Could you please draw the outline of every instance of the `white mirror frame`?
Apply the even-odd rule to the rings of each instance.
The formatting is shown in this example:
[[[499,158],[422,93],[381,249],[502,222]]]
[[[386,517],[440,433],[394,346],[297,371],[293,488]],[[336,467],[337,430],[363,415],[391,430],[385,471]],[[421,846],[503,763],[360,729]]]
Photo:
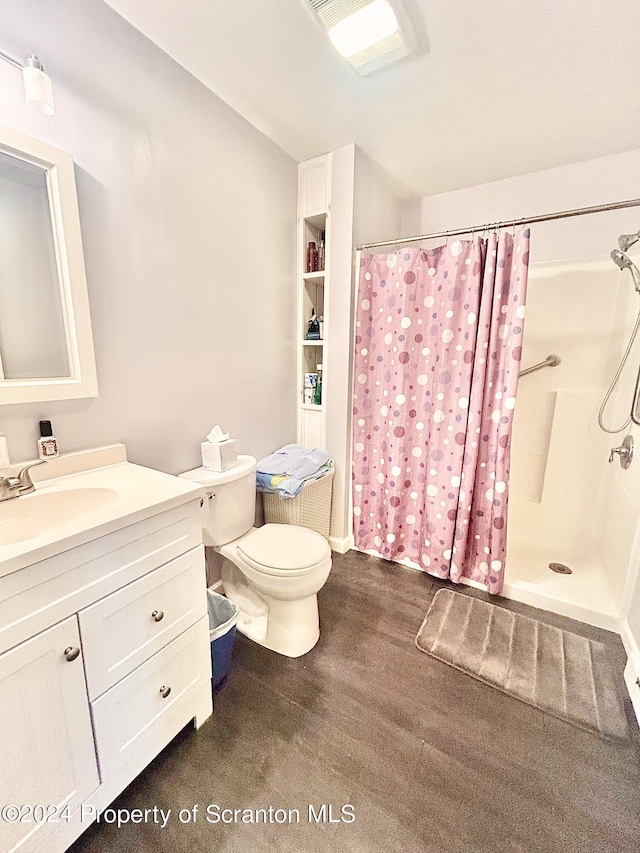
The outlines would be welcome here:
[[[98,390],[86,278],[73,161],[69,153],[8,127],[0,125],[0,151],[45,169],[46,173],[60,291],[67,341],[70,373],[68,377],[10,380],[0,378],[0,404],[21,403],[93,397],[98,396]]]

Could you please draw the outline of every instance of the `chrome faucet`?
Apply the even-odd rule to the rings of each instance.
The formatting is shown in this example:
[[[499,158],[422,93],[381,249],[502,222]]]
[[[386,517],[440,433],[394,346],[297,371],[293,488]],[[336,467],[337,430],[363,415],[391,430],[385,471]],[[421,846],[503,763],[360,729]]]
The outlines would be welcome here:
[[[0,502],[31,493],[35,491],[35,486],[29,473],[30,468],[46,463],[46,460],[39,460],[25,466],[21,469],[16,477],[0,477]]]

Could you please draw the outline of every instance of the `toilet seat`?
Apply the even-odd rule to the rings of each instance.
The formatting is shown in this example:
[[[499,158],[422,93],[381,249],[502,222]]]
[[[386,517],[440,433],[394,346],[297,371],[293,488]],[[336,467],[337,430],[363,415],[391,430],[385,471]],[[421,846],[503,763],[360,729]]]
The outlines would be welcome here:
[[[273,576],[301,576],[312,573],[331,558],[331,550],[326,540],[317,532],[297,525],[275,524],[270,523],[254,530],[237,542],[237,550],[245,562],[257,571]]]

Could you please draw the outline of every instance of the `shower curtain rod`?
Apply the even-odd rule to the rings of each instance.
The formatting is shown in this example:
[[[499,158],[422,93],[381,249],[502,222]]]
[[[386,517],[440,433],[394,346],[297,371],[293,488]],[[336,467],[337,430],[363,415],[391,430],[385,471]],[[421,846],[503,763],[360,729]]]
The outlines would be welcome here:
[[[577,216],[640,206],[640,199],[632,199],[628,200],[568,210],[525,218],[504,221],[452,230],[445,230],[422,235],[357,245],[357,250],[388,246],[398,246],[403,244],[444,237],[456,236],[506,227],[512,227],[567,218]]]

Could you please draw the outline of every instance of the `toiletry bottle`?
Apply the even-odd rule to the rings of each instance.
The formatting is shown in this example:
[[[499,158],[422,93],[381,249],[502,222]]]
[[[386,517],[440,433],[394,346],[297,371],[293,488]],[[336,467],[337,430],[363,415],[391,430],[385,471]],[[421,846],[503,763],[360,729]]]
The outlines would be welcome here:
[[[320,328],[318,319],[315,314],[315,310],[316,309],[312,308],[312,312],[310,320],[308,322],[308,326],[306,334],[306,340],[320,340]]]
[[[320,237],[318,247],[318,259],[317,268],[320,272],[325,270],[325,231],[320,232]]]
[[[4,469],[10,467],[10,459],[8,451],[7,439],[4,433],[0,432],[0,469]]]
[[[51,421],[47,420],[42,420],[39,422],[41,438],[37,441],[39,456],[42,459],[47,459],[58,456],[59,453],[57,440],[53,435]]]
[[[322,401],[322,376],[323,364],[317,364],[318,377],[316,385],[314,391],[314,398],[313,402],[317,405],[321,405]]]
[[[313,272],[317,270],[318,258],[318,254],[316,246],[316,242],[308,242],[306,272]]]

